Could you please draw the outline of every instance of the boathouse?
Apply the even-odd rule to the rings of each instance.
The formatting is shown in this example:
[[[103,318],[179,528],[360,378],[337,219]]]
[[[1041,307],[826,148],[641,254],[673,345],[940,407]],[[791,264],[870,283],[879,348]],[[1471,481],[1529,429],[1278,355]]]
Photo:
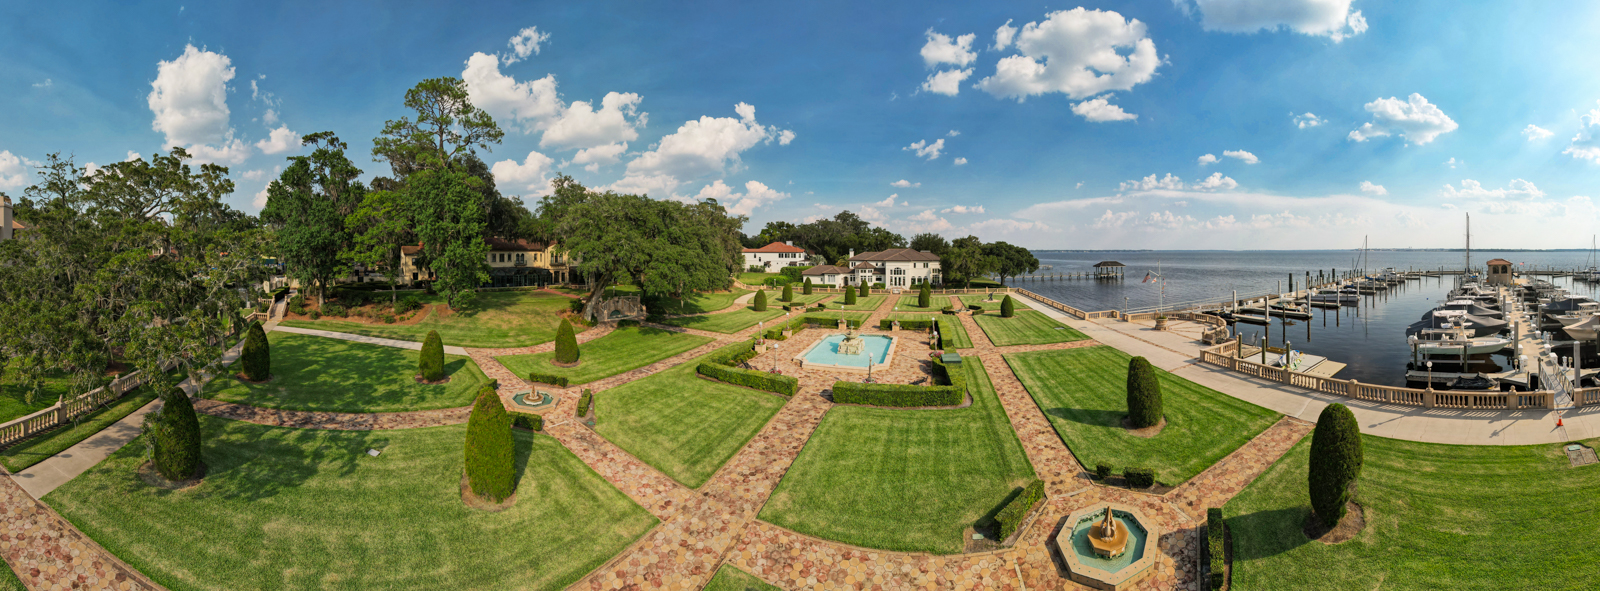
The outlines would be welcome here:
[[[1513,268],[1513,263],[1504,259],[1497,258],[1487,261],[1488,273],[1487,280],[1490,285],[1504,285],[1509,286],[1514,285]]]
[[[1103,261],[1094,265],[1096,279],[1122,279],[1124,273],[1125,265],[1119,262],[1113,261]]]

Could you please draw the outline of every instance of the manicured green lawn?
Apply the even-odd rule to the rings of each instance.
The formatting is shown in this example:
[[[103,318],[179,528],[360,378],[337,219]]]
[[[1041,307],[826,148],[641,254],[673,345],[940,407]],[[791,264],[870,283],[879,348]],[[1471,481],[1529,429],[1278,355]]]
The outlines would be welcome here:
[[[610,441],[674,479],[692,488],[699,488],[779,411],[786,401],[777,395],[699,378],[695,372],[697,359],[655,375],[595,394],[596,430]],[[732,347],[745,347],[746,342]]]
[[[859,321],[863,321],[871,315],[867,312],[858,312],[829,310],[822,312],[805,312],[804,315],[809,318],[832,319],[842,319]]]
[[[739,281],[744,284],[753,287],[763,285],[766,279],[779,276],[779,273],[755,273],[745,272],[737,275]]]
[[[26,591],[25,587],[12,569],[8,565],[0,566],[0,591]]]
[[[326,317],[320,320],[285,320],[283,325],[419,342],[424,340],[429,331],[438,330],[444,345],[480,348],[529,346],[553,340],[561,319],[559,313],[569,309],[572,298],[545,292],[529,291],[507,291],[503,292],[481,292],[464,309],[442,314],[430,309],[424,318],[413,324],[370,324]],[[425,303],[444,303],[442,296],[421,296]],[[581,331],[585,326],[575,324],[574,329]]]
[[[72,387],[72,377],[64,372],[48,372],[45,376],[40,390],[31,404],[26,401],[26,393],[19,383],[18,378],[13,369],[7,367],[5,372],[0,375],[0,424],[32,413],[50,406],[63,396],[71,396],[78,391]]]
[[[467,508],[459,497],[465,425],[388,431],[344,431],[278,428],[203,416],[205,481],[193,490],[174,492],[148,486],[135,474],[146,450],[143,441],[132,442],[95,467],[47,495],[46,502],[101,545],[160,584],[174,590],[361,589],[562,589],[594,569],[652,528],[657,520],[596,474],[551,437],[516,431],[519,480],[516,505],[498,514]],[[367,449],[382,449],[380,457],[368,456]]]
[[[277,409],[332,412],[398,412],[470,406],[476,391],[489,380],[469,357],[445,355],[444,370],[451,381],[440,385],[426,385],[415,382],[420,353],[416,351],[315,336],[276,332],[267,333],[271,344],[272,380],[262,384],[250,384],[233,376],[240,369],[237,362],[207,385],[202,396],[212,399]]]
[[[79,417],[75,422],[0,450],[0,464],[13,473],[19,472],[71,447],[99,433],[156,398],[157,392],[151,387],[140,387],[125,394],[120,398],[86,415]],[[168,372],[174,385],[185,379],[181,371],[175,369]]]
[[[964,305],[978,305],[987,311],[1000,311],[1005,294],[995,294],[992,301],[986,301],[987,295],[971,294],[967,294],[958,296]],[[1014,310],[1026,310],[1030,308],[1019,299],[1013,297]]]
[[[767,321],[783,316],[784,312],[779,304],[769,298],[768,311],[756,312],[748,306],[738,311],[707,315],[687,316],[663,319],[661,324],[691,328],[721,333],[735,333],[755,325],[759,321]]]
[[[938,313],[893,313],[888,316],[892,320],[915,319],[925,319],[934,318],[938,323],[940,333],[954,342],[956,349],[973,348],[974,346],[964,326],[957,317]]]
[[[1089,339],[1086,335],[1037,311],[1027,310],[1017,310],[1013,318],[1003,318],[997,313],[985,313],[974,316],[976,322],[989,338],[992,343],[997,346],[1062,343]]]
[[[752,575],[730,565],[725,564],[719,568],[711,581],[701,591],[782,591],[777,587],[771,585]]]
[[[876,311],[888,297],[880,294],[866,297],[858,297],[856,304],[843,306],[842,310],[861,311]],[[831,309],[839,309],[844,300],[844,294],[835,294],[837,297],[827,305]]]
[[[813,304],[826,298],[835,296],[837,294],[832,294],[814,293],[810,295],[804,295],[799,288],[794,290],[793,298],[793,302],[783,302],[781,299],[781,289],[769,294],[769,304],[775,304],[780,305],[787,304],[791,305],[800,304]]]
[[[525,377],[531,372],[567,377],[570,384],[583,384],[642,367],[693,349],[714,340],[708,337],[679,333],[653,328],[631,326],[619,328],[601,338],[580,344],[580,365],[572,368],[559,367],[552,363],[554,352],[526,355],[503,356],[495,358],[519,377]]]
[[[974,405],[963,409],[937,410],[909,410],[839,406],[829,410],[763,509],[759,518],[803,533],[851,544],[888,550],[957,553],[964,549],[963,531],[998,508],[1015,488],[1024,486],[1036,476],[978,358],[964,361]]]
[[[1354,540],[1331,546],[1307,539],[1301,529],[1310,512],[1307,482],[1309,435],[1223,508],[1234,543],[1233,582],[1235,589],[1343,590],[1348,589],[1422,590],[1593,589],[1600,576],[1600,564],[1593,555],[1600,538],[1593,491],[1600,490],[1600,465],[1572,468],[1559,445],[1519,446],[1471,446],[1420,443],[1363,436],[1364,460],[1355,501],[1364,506],[1367,526]],[[1588,440],[1588,447],[1600,446],[1600,440]]]
[[[1099,346],[1075,349],[1006,354],[1005,359],[1068,447],[1083,465],[1092,471],[1098,463],[1108,463],[1118,475],[1126,465],[1155,468],[1157,481],[1170,486],[1180,484],[1217,462],[1278,420],[1278,414],[1157,369],[1161,388],[1166,425],[1158,436],[1146,439],[1128,433],[1120,424],[1127,414],[1126,391],[1127,369],[1130,356],[1111,347]]]
[[[929,302],[930,306],[927,308],[918,307],[919,297],[913,289],[910,295],[902,295],[896,302],[897,310],[902,311],[931,311],[936,312],[940,311],[951,304],[948,296],[936,294],[931,294]]]
[[[682,299],[663,298],[665,308],[661,310],[650,310],[651,313],[676,314],[699,314],[722,310],[732,306],[735,300],[752,291],[735,289],[730,291],[712,292],[700,292],[692,294]]]

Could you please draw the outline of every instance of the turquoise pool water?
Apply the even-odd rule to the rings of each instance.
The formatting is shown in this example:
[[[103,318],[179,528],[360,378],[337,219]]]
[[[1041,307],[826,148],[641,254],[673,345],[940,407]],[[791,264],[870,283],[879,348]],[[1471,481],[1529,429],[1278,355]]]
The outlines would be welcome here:
[[[838,353],[839,344],[845,336],[841,334],[835,334],[826,337],[817,343],[802,356],[808,363],[864,368],[868,367],[868,353],[877,365],[884,365],[893,338],[879,335],[860,335],[864,342],[864,355],[842,355]]]
[[[1097,512],[1093,515],[1084,518],[1074,525],[1071,539],[1073,548],[1077,555],[1077,560],[1085,566],[1103,570],[1110,573],[1115,573],[1127,567],[1143,555],[1147,534],[1143,527],[1125,513],[1118,511],[1113,514],[1121,526],[1127,529],[1130,537],[1126,551],[1121,555],[1112,559],[1101,558],[1095,552],[1088,539],[1090,527],[1105,517],[1103,512]]]

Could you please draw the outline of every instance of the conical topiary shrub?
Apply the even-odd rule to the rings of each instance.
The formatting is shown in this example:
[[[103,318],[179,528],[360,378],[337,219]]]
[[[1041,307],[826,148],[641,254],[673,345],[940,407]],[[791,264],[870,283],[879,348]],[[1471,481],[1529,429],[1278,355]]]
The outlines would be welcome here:
[[[509,497],[513,492],[515,471],[515,447],[509,417],[502,402],[492,385],[486,385],[479,392],[469,418],[465,444],[465,469],[469,487],[474,495],[497,504]]]
[[[1015,303],[1010,295],[1006,295],[1001,302],[1001,316],[1004,318],[1010,318],[1015,316]]]
[[[199,469],[201,457],[201,433],[196,413],[188,394],[180,388],[175,387],[162,395],[163,405],[161,411],[147,415],[145,424],[155,470],[164,478],[171,481],[183,481],[194,477]]]
[[[803,295],[812,295],[813,285],[810,279],[806,278],[803,284]]]
[[[424,381],[436,382],[445,378],[444,366],[444,357],[441,338],[436,331],[430,331],[425,339],[420,352],[419,363],[419,374]]]
[[[764,290],[762,290],[757,292],[754,298],[752,307],[754,311],[758,311],[759,312],[767,310],[767,301]]]
[[[865,297],[869,295],[869,287],[866,283],[862,283],[859,287],[859,294],[861,297]]]
[[[856,289],[847,286],[844,295],[844,305],[855,305],[857,301]]]
[[[241,353],[240,360],[242,372],[248,380],[256,382],[266,381],[270,376],[270,346],[260,322],[253,322],[247,329]]]
[[[556,363],[569,366],[579,362],[580,355],[573,328],[567,319],[563,319],[556,336],[554,359]]]
[[[793,291],[792,284],[785,284],[782,293],[781,297],[781,301],[786,302],[793,302]]]
[[[1314,512],[1326,527],[1334,527],[1344,515],[1352,486],[1359,476],[1363,461],[1363,450],[1358,421],[1344,404],[1335,403],[1326,406],[1320,415],[1314,432],[1310,451],[1308,481],[1311,504]]]
[[[924,281],[921,285],[918,296],[918,307],[923,308],[928,308],[931,304],[931,290],[928,282]]]
[[[1130,427],[1137,429],[1155,426],[1160,422],[1163,414],[1160,384],[1154,367],[1143,357],[1133,357],[1129,363],[1127,382],[1127,399]]]

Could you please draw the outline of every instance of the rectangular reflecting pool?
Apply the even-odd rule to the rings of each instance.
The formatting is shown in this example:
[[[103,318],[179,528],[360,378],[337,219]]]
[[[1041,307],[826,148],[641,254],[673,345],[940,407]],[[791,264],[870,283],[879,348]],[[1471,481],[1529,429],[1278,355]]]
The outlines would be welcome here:
[[[864,342],[864,355],[845,355],[839,353],[839,345],[846,335],[834,334],[823,338],[796,359],[803,360],[805,365],[829,366],[838,368],[866,370],[870,358],[874,363],[874,367],[881,367],[888,364],[893,350],[894,338],[880,335],[859,335]]]

